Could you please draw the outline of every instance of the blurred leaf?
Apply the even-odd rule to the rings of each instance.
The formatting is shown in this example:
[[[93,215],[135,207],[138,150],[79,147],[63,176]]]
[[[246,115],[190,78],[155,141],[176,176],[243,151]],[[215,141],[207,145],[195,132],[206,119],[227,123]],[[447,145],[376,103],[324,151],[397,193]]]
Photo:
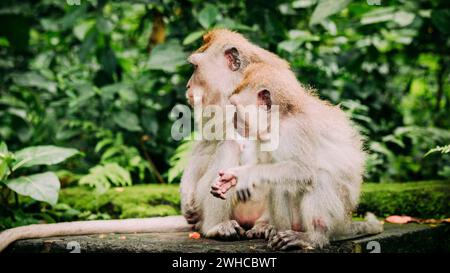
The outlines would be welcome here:
[[[113,119],[116,124],[121,127],[130,131],[136,132],[137,131],[142,131],[142,129],[140,125],[139,124],[139,120],[136,114],[133,113],[125,110],[117,112],[113,115]]]
[[[310,19],[309,25],[313,25],[317,24],[321,22],[328,17],[339,12],[345,8],[346,8],[350,1],[351,0],[320,0],[319,4],[316,7]]]
[[[214,5],[210,4],[206,4],[204,8],[200,11],[197,18],[200,24],[206,29],[207,29],[213,25],[213,24],[216,20],[218,15],[219,15],[219,11],[217,7]]]
[[[83,41],[85,38],[89,30],[93,27],[96,22],[95,20],[86,20],[76,25],[73,30],[74,35],[81,41]]]
[[[381,7],[370,11],[364,14],[363,15],[361,19],[361,24],[365,25],[368,24],[372,24],[376,23],[389,21],[393,19],[394,18],[395,8],[393,7]]]
[[[45,78],[37,72],[26,72],[28,73],[19,74],[15,74],[13,77],[14,82],[18,85],[20,86],[29,87],[35,87],[39,88],[44,89],[50,92],[55,93],[57,89],[57,86],[55,82],[49,81],[49,80]]]
[[[24,176],[6,181],[6,185],[12,190],[22,195],[29,196],[34,199],[39,201],[43,201],[48,203],[52,205],[56,205],[58,198],[58,194],[60,187],[60,183],[56,175],[52,172],[46,172],[44,173]]]
[[[8,151],[7,146],[5,142],[1,142],[0,145],[0,182],[2,182],[3,178],[8,176],[10,172],[10,171],[9,167],[13,159],[12,155]]]
[[[412,13],[403,11],[399,11],[395,13],[394,20],[399,26],[403,27],[411,24],[415,18],[415,15]]]
[[[437,9],[432,11],[431,15],[431,19],[433,23],[439,31],[445,34],[450,34],[450,28],[448,27],[450,24],[450,9]]]
[[[108,19],[104,17],[98,17],[96,21],[96,26],[100,33],[107,34],[111,33],[114,27],[113,23]]]
[[[292,7],[295,8],[306,8],[310,7],[318,2],[316,1],[318,0],[297,0],[292,2]]]
[[[402,10],[398,11],[393,7],[384,7],[382,8],[377,8],[364,14],[361,19],[361,24],[365,25],[378,23],[390,21],[394,21],[396,23],[401,27],[404,27],[411,24],[415,18],[415,14],[408,12]]]
[[[183,41],[183,45],[187,45],[190,44],[195,41],[202,37],[204,35],[205,31],[201,30],[200,31],[196,31],[191,33],[187,36],[185,38]]]
[[[186,56],[180,44],[176,41],[172,40],[163,44],[157,45],[152,51],[148,63],[149,68],[153,70],[163,70],[167,72],[175,72],[178,67],[186,63]]]

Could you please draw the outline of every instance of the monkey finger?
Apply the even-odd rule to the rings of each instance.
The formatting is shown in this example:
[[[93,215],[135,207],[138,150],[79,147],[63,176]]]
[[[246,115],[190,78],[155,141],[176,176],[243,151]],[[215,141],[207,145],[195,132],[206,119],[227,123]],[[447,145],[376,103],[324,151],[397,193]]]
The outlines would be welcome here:
[[[220,196],[220,192],[213,190],[210,191],[210,192],[213,196],[218,197]]]
[[[225,183],[227,184],[223,184],[220,189],[220,190],[222,193],[226,193],[232,186],[232,184],[230,183]]]
[[[286,238],[282,238],[282,239],[278,241],[278,243],[274,245],[275,250],[276,249],[280,249],[288,243],[290,241]]]
[[[274,248],[275,250],[276,246],[277,245],[278,245],[280,241],[282,241],[281,237],[277,234],[278,235],[273,236],[271,240],[269,241],[268,245],[270,248]]]
[[[226,198],[226,196],[222,193],[220,193],[219,196],[219,198],[225,200]]]
[[[245,188],[243,191],[242,189],[242,194],[244,198],[244,202],[247,202],[249,199],[249,195],[248,197],[247,191]]]
[[[255,233],[253,230],[249,230],[245,232],[245,236],[249,239],[252,239]]]
[[[243,189],[240,191],[243,197],[243,201],[245,202],[250,200],[250,191],[247,189]]]
[[[225,173],[221,175],[221,180],[225,180],[227,181],[233,179],[235,176],[233,174],[229,173]]]
[[[250,188],[249,190],[247,187],[246,192],[248,199],[252,198],[251,197],[251,193]]]
[[[215,197],[225,200],[226,198],[224,194],[219,191],[217,191],[211,190],[210,193]]]
[[[234,178],[233,179],[232,178],[230,182],[232,186],[235,186],[237,184],[237,180],[238,179]]]
[[[236,222],[235,221],[234,227],[237,234],[241,237],[243,237],[245,233],[245,229],[244,229]]]
[[[264,235],[265,239],[270,241],[277,233],[276,229],[272,227],[265,229],[265,233]]]
[[[242,190],[241,192],[240,190],[236,192],[237,197],[239,201],[244,202],[245,202],[244,199],[244,195],[243,197]]]

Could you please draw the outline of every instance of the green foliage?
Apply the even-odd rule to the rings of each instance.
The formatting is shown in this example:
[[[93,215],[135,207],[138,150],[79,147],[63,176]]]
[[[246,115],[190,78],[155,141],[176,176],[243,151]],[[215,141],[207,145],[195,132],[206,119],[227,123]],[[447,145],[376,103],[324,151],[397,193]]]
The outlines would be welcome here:
[[[37,165],[52,165],[57,164],[78,153],[76,149],[63,148],[52,146],[37,146],[35,147],[28,147],[19,151],[15,152],[14,156],[16,161],[16,163],[12,167],[12,171],[16,170],[21,167],[29,167]]]
[[[391,215],[407,215],[422,218],[449,218],[450,206],[448,201],[450,197],[450,185],[449,181],[435,182],[428,182],[396,183],[390,183],[376,184],[366,183],[363,188],[363,192],[357,212],[360,216],[368,211],[372,212],[379,216],[385,217]]]
[[[40,201],[44,201],[50,204],[55,205],[58,199],[58,193],[60,189],[60,183],[57,176],[51,172],[47,172],[43,173],[33,175],[24,176],[14,179],[10,179],[5,182],[6,186],[17,193],[22,195],[29,196],[34,199]]]
[[[174,155],[169,159],[169,163],[171,167],[168,172],[168,182],[170,183],[181,177],[182,173],[188,162],[190,152],[191,152],[194,142],[192,141],[184,140],[177,148],[175,151]],[[194,134],[192,134],[191,137],[194,137]]]
[[[450,153],[450,145],[447,145],[443,146],[438,146],[432,149],[426,154],[424,155],[426,156],[432,153],[439,152],[442,154],[446,154]]]
[[[113,185],[116,186],[128,186],[132,184],[131,178],[129,172],[116,163],[108,163],[104,165],[98,165],[90,169],[88,174],[82,177],[79,181],[79,185],[88,185],[95,188],[98,193],[103,193]]]
[[[27,168],[39,165],[52,165],[60,163],[70,157],[74,156],[78,151],[74,149],[64,148],[53,146],[42,146],[28,147],[14,153],[8,151],[7,143],[0,142],[0,189],[3,193],[5,186],[16,193],[27,196],[39,201],[43,201],[53,205],[57,203],[60,184],[58,177],[52,172],[47,172],[30,175],[23,175],[17,178],[13,178],[19,169]],[[8,201],[6,198],[2,205],[6,208]]]

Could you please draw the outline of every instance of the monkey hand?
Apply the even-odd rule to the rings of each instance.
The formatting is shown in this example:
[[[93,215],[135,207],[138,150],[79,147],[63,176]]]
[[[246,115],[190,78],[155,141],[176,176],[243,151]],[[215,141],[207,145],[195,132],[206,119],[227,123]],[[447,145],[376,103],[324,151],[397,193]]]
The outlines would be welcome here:
[[[216,197],[218,198],[225,199],[225,194],[231,187],[235,186],[237,182],[236,177],[235,177],[231,175],[223,177],[223,171],[219,172],[219,176],[216,181],[211,187],[211,194]]]
[[[255,187],[254,183],[249,182],[251,181],[249,174],[248,166],[239,166],[241,167],[231,168],[227,170],[219,172],[221,179],[225,184],[222,188],[224,192],[228,191],[231,186],[236,186],[236,197],[238,201],[244,202],[249,201],[252,196]]]

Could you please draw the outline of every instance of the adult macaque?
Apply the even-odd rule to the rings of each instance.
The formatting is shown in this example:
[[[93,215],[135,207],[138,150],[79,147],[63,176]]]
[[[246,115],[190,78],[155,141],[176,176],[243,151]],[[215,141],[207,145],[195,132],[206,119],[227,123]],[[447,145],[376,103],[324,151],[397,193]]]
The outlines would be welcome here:
[[[239,162],[226,155],[231,152],[226,145],[239,149],[233,142],[225,141],[211,141],[203,140],[195,144],[190,161],[183,175],[181,186],[182,211],[186,219],[180,216],[139,219],[88,221],[81,221],[65,223],[31,225],[6,230],[0,233],[0,252],[15,240],[31,238],[39,238],[57,236],[108,233],[163,232],[186,231],[191,230],[194,223],[207,237],[238,238],[243,232],[241,225],[253,226],[255,219],[259,218],[263,210],[262,202],[249,202],[232,207],[230,202],[224,202],[213,197],[210,193],[210,188],[217,176],[217,172],[221,169],[239,165]],[[275,55],[252,44],[241,35],[224,29],[218,29],[210,32],[204,36],[204,44],[188,58],[195,68],[194,72],[187,86],[187,96],[190,103],[194,104],[194,93],[203,105],[215,105],[222,106],[228,104],[228,97],[242,79],[243,72],[250,63],[266,63],[275,67],[286,68],[290,65]],[[240,151],[236,150],[235,155]]]
[[[266,237],[269,241],[269,246],[275,249],[304,248],[322,247],[328,244],[331,238],[343,235],[374,234],[382,231],[382,226],[372,214],[368,214],[366,222],[351,222],[351,214],[358,202],[364,168],[365,154],[362,149],[362,143],[360,135],[352,126],[345,114],[339,107],[331,105],[307,91],[300,85],[295,76],[289,69],[276,68],[262,64],[255,64],[247,68],[244,78],[231,97],[230,102],[237,107],[238,120],[244,121],[242,126],[236,127],[245,129],[241,134],[247,134],[250,130],[244,116],[245,107],[257,105],[263,107],[270,113],[276,105],[279,110],[279,147],[270,152],[269,162],[237,166],[223,170],[219,173],[220,178],[212,187],[213,195],[221,197],[231,188],[235,188],[237,198],[244,201],[251,199],[258,188],[269,188],[270,192],[266,201],[268,212],[268,222],[253,231],[247,233],[252,237]],[[267,128],[257,128],[258,135],[271,129]],[[272,237],[274,229],[279,231]],[[259,138],[258,143],[265,142]]]
[[[257,219],[261,216],[264,210],[264,200],[254,200],[234,206],[230,200],[221,201],[213,197],[210,193],[210,189],[216,178],[219,170],[239,165],[239,146],[232,140],[202,140],[196,142],[188,164],[181,180],[181,193],[182,211],[188,222],[194,224],[207,237],[213,237],[225,239],[236,239],[243,235],[244,230],[242,226],[252,227]],[[187,59],[193,65],[195,70],[187,85],[187,97],[191,105],[200,102],[204,106],[216,105],[224,109],[229,103],[228,98],[241,81],[245,70],[250,63],[263,63],[276,67],[287,69],[289,64],[275,55],[251,43],[241,35],[224,29],[218,29],[210,32],[204,36],[204,44]]]

